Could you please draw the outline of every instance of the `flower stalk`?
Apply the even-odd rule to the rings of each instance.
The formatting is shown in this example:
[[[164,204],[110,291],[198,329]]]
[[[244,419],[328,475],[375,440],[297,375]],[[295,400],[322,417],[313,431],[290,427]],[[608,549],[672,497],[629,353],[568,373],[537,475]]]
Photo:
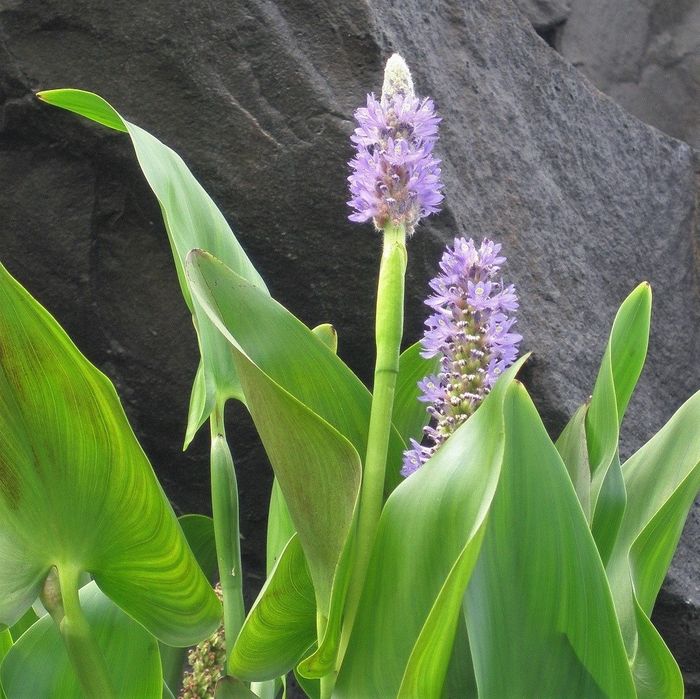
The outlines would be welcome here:
[[[433,100],[416,98],[410,71],[401,57],[396,53],[387,62],[381,99],[377,100],[372,93],[367,96],[366,106],[357,110],[355,115],[358,125],[351,139],[357,151],[350,163],[352,173],[349,178],[351,198],[348,204],[353,210],[349,219],[358,222],[373,221],[376,229],[383,232],[383,248],[379,273],[376,309],[376,359],[367,448],[364,463],[354,547],[353,571],[347,594],[341,642],[341,656],[348,641],[359,605],[383,504],[387,456],[403,328],[405,274],[407,263],[406,239],[413,233],[420,219],[438,211],[442,199],[439,161],[433,154],[440,118],[435,114]]]
[[[244,621],[245,611],[243,598],[239,524],[239,509],[237,483],[233,461],[225,433],[223,406],[218,404],[212,413],[210,420],[211,438],[211,479],[212,509],[219,575],[223,599],[225,645],[228,651],[232,648]]]
[[[389,227],[384,230],[384,244],[379,273],[376,312],[376,360],[367,449],[361,486],[353,574],[348,594],[346,609],[347,634],[351,628],[357,609],[383,504],[386,463],[396,382],[399,366],[400,346],[403,333],[404,280],[407,261],[406,244],[406,232],[403,226]]]

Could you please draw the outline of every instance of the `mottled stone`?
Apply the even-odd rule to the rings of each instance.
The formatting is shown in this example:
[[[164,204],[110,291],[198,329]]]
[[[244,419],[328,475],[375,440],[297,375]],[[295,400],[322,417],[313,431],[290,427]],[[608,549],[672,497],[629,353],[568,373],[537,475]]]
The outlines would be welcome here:
[[[506,275],[517,284],[522,303],[520,330],[534,355],[523,375],[553,435],[589,394],[616,307],[640,280],[649,279],[656,294],[649,359],[623,429],[623,457],[647,440],[700,384],[700,355],[696,168],[691,148],[642,123],[604,96],[536,35],[528,21],[506,0],[367,2],[165,2],[132,3],[98,0],[3,1],[0,5],[0,237],[3,263],[57,316],[87,355],[113,378],[139,436],[173,502],[181,511],[206,511],[208,487],[207,438],[203,434],[185,455],[181,453],[189,391],[197,360],[195,337],[178,286],[158,208],[139,171],[126,138],[36,102],[31,90],[72,85],[101,93],[125,115],[179,151],[231,222],[277,298],[310,325],[331,320],[339,330],[341,355],[367,381],[371,375],[373,297],[380,241],[373,229],[348,223],[346,180],[353,112],[369,90],[380,90],[382,63],[395,49],[412,65],[417,91],[434,97],[444,119],[441,142],[447,202],[444,212],[419,229],[410,242],[406,342],[421,335],[427,280],[434,275],[442,246],[457,234],[499,239],[509,259]],[[231,408],[229,431],[239,471],[246,573],[253,588],[262,579],[269,468],[242,408]],[[697,613],[700,525],[694,515],[684,535],[667,590]],[[669,636],[678,634],[676,653],[688,673],[699,673],[698,656],[685,652],[687,608],[665,617]]]
[[[557,34],[555,47],[599,87],[633,114],[671,135],[700,147],[700,4],[695,0],[656,0],[649,2],[634,0],[573,0],[570,14]]]
[[[571,9],[571,0],[514,0],[514,4],[523,12],[538,32],[550,30],[562,24],[567,18]]]

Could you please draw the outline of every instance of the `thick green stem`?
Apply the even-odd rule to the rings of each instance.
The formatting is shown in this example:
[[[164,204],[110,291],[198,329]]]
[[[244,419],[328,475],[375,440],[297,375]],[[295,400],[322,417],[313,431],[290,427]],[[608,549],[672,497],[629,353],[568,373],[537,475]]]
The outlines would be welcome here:
[[[212,508],[220,583],[223,595],[224,626],[226,649],[230,652],[241,628],[245,617],[243,595],[239,527],[239,512],[237,484],[232,456],[226,440],[224,423],[223,406],[217,405],[210,418],[211,436],[211,476]]]
[[[384,244],[379,275],[376,312],[376,361],[367,450],[364,465],[361,489],[352,575],[347,596],[341,648],[347,643],[357,610],[369,563],[377,527],[382,508],[388,446],[391,430],[395,388],[399,365],[400,348],[403,332],[404,282],[407,259],[404,226],[384,229]]]
[[[53,569],[45,582],[41,598],[48,612],[57,624],[65,645],[71,663],[85,696],[89,699],[111,699],[116,696],[110,682],[105,659],[94,638],[87,620],[80,605],[79,596],[79,584],[80,570],[70,567],[60,566],[57,571]]]

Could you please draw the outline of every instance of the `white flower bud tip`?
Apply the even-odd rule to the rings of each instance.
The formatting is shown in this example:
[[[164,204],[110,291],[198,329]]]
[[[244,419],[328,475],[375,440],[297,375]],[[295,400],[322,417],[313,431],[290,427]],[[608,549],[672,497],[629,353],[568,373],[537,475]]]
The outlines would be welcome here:
[[[382,101],[389,100],[399,93],[405,97],[414,98],[415,94],[411,74],[409,69],[403,58],[397,52],[388,59],[385,69],[382,90]]]

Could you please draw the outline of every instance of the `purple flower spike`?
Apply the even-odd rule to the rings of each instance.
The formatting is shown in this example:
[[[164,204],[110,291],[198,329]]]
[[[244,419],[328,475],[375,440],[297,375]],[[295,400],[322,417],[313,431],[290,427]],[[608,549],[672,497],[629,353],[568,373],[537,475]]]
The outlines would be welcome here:
[[[408,476],[425,463],[439,447],[475,410],[501,374],[517,357],[521,336],[512,331],[516,319],[509,315],[519,307],[514,285],[504,286],[498,274],[506,258],[499,255],[501,244],[485,239],[478,250],[472,239],[456,238],[452,248],[448,247],[440,263],[441,273],[429,283],[433,293],[425,302],[433,312],[425,322],[426,328],[422,342],[424,358],[438,356],[440,360],[439,374],[424,378],[418,385],[422,393],[419,400],[428,404],[427,410],[433,420],[424,430],[428,444],[424,446],[411,439],[411,448],[404,453],[403,475]]]
[[[366,106],[358,109],[354,114],[358,125],[351,138],[357,152],[349,164],[353,171],[348,179],[351,197],[348,203],[353,210],[349,217],[354,222],[365,222],[371,219],[380,231],[390,225],[404,225],[410,235],[420,218],[438,212],[443,198],[442,191],[440,162],[433,154],[433,148],[438,139],[438,125],[441,119],[436,116],[432,100],[415,98],[409,70],[402,58],[395,53],[387,63],[381,100],[377,100],[373,94],[368,94]]]

